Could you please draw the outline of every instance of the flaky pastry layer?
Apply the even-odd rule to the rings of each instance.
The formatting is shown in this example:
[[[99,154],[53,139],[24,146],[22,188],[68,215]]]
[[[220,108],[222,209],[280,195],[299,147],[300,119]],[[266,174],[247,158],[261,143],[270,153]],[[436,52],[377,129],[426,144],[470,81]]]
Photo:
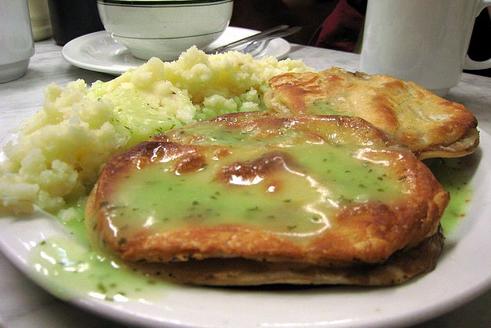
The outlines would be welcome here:
[[[474,152],[479,143],[479,135],[476,128],[477,121],[473,114],[462,105],[442,98],[412,82],[403,81],[384,75],[370,75],[358,72],[352,73],[339,68],[332,68],[321,72],[287,73],[273,77],[270,81],[271,90],[264,96],[268,109],[281,115],[329,114],[361,117],[386,133],[397,143],[407,146],[421,159],[436,157],[461,157]]]

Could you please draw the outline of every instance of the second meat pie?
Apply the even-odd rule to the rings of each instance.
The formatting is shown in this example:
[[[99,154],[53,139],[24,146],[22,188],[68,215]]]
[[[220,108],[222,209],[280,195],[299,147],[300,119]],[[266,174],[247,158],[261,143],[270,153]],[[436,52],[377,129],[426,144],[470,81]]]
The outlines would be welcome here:
[[[286,73],[273,77],[270,81],[271,90],[264,96],[269,109],[282,115],[343,115],[361,117],[386,133],[396,142],[410,148],[420,159],[440,157],[461,157],[474,152],[479,142],[479,135],[476,128],[477,121],[473,114],[462,105],[439,97],[412,82],[402,81],[385,75],[370,75],[362,73],[351,73],[339,68],[333,68],[317,73]]]

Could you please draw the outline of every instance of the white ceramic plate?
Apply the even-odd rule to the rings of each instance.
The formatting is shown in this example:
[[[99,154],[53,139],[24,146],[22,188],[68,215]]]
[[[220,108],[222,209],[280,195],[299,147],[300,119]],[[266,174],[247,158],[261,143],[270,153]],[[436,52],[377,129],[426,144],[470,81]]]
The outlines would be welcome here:
[[[471,181],[474,192],[467,216],[446,242],[445,250],[435,270],[415,280],[401,286],[382,288],[323,287],[288,289],[284,288],[254,289],[203,288],[197,287],[177,286],[167,289],[151,301],[136,299],[119,302],[104,301],[95,296],[80,294],[67,299],[74,304],[125,323],[146,326],[191,327],[360,327],[378,327],[407,325],[423,321],[453,309],[477,296],[491,286],[491,239],[489,235],[491,228],[491,195],[489,188],[491,181],[491,136],[481,130],[481,151],[477,155],[479,163]],[[51,236],[69,238],[67,231],[56,221],[40,212],[29,218],[0,217],[0,250],[24,273],[54,295],[71,289],[53,277],[47,277],[31,262],[32,248],[39,242]]]
[[[129,69],[136,67],[144,63],[145,61],[133,57],[125,46],[116,42],[107,31],[100,31],[76,38],[65,45],[62,50],[63,57],[70,63],[75,66],[89,70],[118,75],[123,73]],[[218,47],[257,33],[257,31],[238,27],[228,27],[220,37],[210,45],[210,48]],[[278,38],[271,41],[261,56],[272,56],[279,59],[285,57],[290,52],[290,44],[282,38]]]

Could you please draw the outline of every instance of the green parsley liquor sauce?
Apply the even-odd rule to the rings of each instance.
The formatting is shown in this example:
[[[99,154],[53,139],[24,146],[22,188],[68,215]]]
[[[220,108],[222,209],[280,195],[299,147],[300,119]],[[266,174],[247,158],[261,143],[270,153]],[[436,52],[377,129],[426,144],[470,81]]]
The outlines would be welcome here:
[[[224,167],[229,168],[252,166],[253,160],[262,158],[263,149],[254,147],[235,147],[223,161],[210,159],[202,169],[181,175],[175,174],[172,161],[155,163],[133,171],[131,175],[119,181],[118,190],[108,200],[107,219],[115,236],[121,240],[130,240],[144,228],[151,234],[198,226],[205,227],[237,225],[265,230],[300,243],[307,242],[335,224],[335,212],[345,203],[361,203],[372,200],[386,202],[394,201],[400,198],[406,186],[383,164],[361,160],[356,156],[367,156],[364,149],[353,149],[343,146],[305,144],[294,148],[272,149],[264,161],[282,163],[264,173],[255,172],[250,176],[240,171],[234,171],[225,177],[219,177]]]
[[[32,250],[30,263],[41,276],[44,284],[54,294],[63,299],[71,299],[86,296],[97,299],[118,302],[138,301],[143,302],[150,302],[165,293],[169,286],[166,282],[131,268],[99,250],[94,250],[90,245],[85,231],[83,206],[81,205],[69,209],[72,215],[67,220],[60,220],[70,236],[60,236],[49,238],[40,242]]]
[[[441,220],[441,223],[445,234],[447,235],[454,231],[460,221],[465,218],[472,195],[472,190],[469,184],[477,164],[476,156],[467,156],[467,157],[455,159],[436,159],[427,161],[426,163],[445,190],[449,192],[450,196],[450,200]]]

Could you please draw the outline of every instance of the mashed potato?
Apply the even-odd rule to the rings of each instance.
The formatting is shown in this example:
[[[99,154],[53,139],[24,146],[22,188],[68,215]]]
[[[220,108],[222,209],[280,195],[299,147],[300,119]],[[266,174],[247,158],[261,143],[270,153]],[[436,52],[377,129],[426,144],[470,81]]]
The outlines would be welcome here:
[[[30,212],[35,204],[48,211],[55,212],[87,195],[97,178],[100,167],[115,153],[123,151],[155,134],[198,120],[207,119],[225,113],[245,111],[258,111],[263,109],[262,96],[267,87],[267,81],[275,75],[286,72],[298,72],[310,70],[302,62],[291,60],[278,61],[273,58],[254,60],[251,56],[235,52],[210,56],[195,48],[191,48],[176,61],[167,63],[154,58],[138,68],[128,72],[109,82],[95,82],[90,88],[81,80],[69,83],[64,89],[52,84],[46,89],[44,107],[23,125],[16,140],[6,145],[4,149],[6,160],[0,165],[0,209],[17,213]]]

